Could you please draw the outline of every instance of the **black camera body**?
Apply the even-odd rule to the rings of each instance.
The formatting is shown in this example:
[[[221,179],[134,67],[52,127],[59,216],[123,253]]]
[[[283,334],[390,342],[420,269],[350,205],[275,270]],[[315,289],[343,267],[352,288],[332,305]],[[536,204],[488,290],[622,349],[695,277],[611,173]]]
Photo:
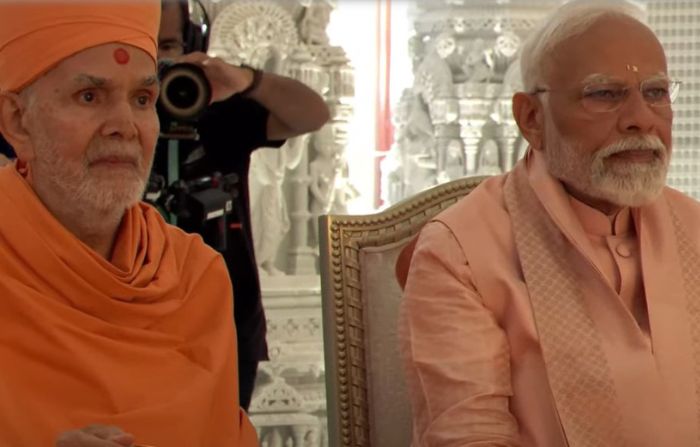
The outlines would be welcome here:
[[[177,225],[185,231],[200,234],[208,245],[217,250],[222,252],[226,250],[228,243],[228,227],[233,207],[233,199],[230,193],[225,188],[223,176],[217,172],[210,176],[202,177],[189,181],[181,180],[173,184],[168,188],[163,202],[166,209],[177,217]]]
[[[144,200],[157,208],[161,214],[173,223],[187,232],[200,234],[207,244],[218,251],[224,252],[228,245],[228,230],[233,218],[234,204],[229,179],[220,173],[216,172],[211,175],[199,177],[191,180],[180,179],[168,185],[163,176],[152,172]]]
[[[180,164],[181,160],[180,152],[192,147],[199,138],[198,127],[199,120],[211,101],[211,86],[202,68],[191,63],[176,63],[170,60],[159,61],[158,72],[161,85],[157,109],[161,127],[160,140],[159,151],[168,151],[159,155],[167,159],[167,172],[152,172],[149,181],[144,199],[153,205],[172,223],[188,232],[200,234],[208,245],[222,252],[226,250],[228,243],[228,230],[233,208],[233,198],[226,185],[227,179],[218,172],[207,173],[193,178],[190,176],[180,177],[184,170]]]
[[[212,91],[210,84],[202,68],[196,65],[188,63],[175,63],[170,60],[162,60],[158,66],[158,74],[160,81],[160,94],[157,104],[157,108],[161,129],[160,138],[180,140],[186,139],[195,140],[199,138],[196,123],[211,101]]]

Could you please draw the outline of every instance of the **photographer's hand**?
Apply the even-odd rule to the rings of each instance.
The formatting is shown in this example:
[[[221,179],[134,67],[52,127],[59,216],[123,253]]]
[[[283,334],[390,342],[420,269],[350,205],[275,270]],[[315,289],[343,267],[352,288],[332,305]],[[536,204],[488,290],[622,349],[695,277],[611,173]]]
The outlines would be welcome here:
[[[256,88],[249,93],[248,97],[254,100],[268,109],[267,138],[271,140],[281,140],[317,130],[330,118],[329,109],[322,97],[303,83],[288,77],[265,72]],[[212,88],[212,102],[222,101],[250,86],[253,81],[253,72],[249,69],[229,64],[220,58],[210,57],[200,52],[193,52],[179,58],[175,62],[186,62],[200,66],[204,71]]]
[[[189,63],[197,65],[203,69],[212,89],[212,102],[224,100],[237,93],[247,88],[253,82],[253,73],[250,69],[244,68],[229,64],[217,57],[211,57],[204,53],[200,52],[194,52],[175,59],[179,63]]]

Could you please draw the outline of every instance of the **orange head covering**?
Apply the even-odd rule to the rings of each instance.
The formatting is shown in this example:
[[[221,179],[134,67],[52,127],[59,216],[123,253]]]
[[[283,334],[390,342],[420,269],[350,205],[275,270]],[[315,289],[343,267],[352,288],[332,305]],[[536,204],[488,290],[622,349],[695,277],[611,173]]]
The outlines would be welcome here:
[[[0,91],[19,91],[45,73],[64,59],[83,50],[107,43],[118,42],[134,46],[148,52],[156,61],[157,53],[157,37],[160,19],[160,0],[0,0]]]

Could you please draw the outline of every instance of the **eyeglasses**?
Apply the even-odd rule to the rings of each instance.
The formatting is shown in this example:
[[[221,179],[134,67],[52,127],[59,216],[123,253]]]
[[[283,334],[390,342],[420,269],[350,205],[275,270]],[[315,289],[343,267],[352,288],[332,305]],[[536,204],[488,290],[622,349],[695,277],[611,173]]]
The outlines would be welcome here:
[[[585,110],[594,113],[613,112],[620,108],[628,97],[632,88],[623,82],[615,80],[606,80],[585,85],[580,92],[579,99],[582,106]],[[649,78],[639,83],[639,90],[643,98],[648,105],[657,108],[670,107],[677,97],[680,89],[681,82],[662,78]],[[537,94],[556,91],[548,88],[537,88],[530,94]]]

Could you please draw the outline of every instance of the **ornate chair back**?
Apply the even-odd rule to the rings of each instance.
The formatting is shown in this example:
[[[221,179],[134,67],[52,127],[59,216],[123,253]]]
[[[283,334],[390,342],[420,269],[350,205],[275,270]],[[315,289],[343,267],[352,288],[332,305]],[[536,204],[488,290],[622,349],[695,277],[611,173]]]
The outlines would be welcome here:
[[[433,187],[374,215],[361,216],[329,215],[320,217],[319,231],[328,417],[329,445],[336,447],[403,447],[411,444],[411,414],[398,347],[397,332],[398,313],[402,292],[395,275],[395,265],[402,248],[412,241],[425,223],[474,189],[486,177],[467,177]]]

